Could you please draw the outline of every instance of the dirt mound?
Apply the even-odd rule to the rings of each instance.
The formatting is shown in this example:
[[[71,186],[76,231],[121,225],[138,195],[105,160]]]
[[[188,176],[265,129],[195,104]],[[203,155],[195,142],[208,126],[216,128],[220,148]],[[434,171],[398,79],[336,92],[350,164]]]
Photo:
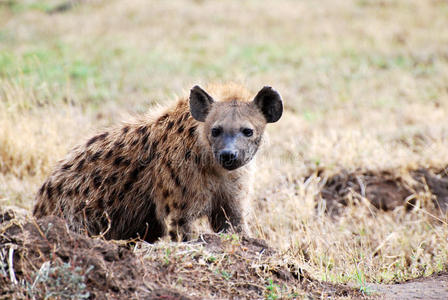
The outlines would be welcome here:
[[[391,171],[384,171],[374,172],[370,171],[346,172],[342,172],[326,179],[322,187],[319,197],[325,203],[327,212],[332,213],[337,213],[351,202],[362,202],[364,199],[369,201],[375,208],[387,211],[392,210],[400,206],[404,206],[410,210],[415,204],[415,197],[411,197],[419,192],[428,191],[433,195],[432,199],[436,208],[445,213],[448,209],[448,176],[445,169],[439,170],[430,170],[422,169],[414,170],[409,172],[410,177],[405,179]]]
[[[252,299],[294,297],[301,295],[308,295],[313,297],[330,296],[363,296],[357,290],[341,285],[335,285],[314,280],[303,270],[291,263],[284,257],[268,246],[265,241],[228,234],[221,235],[211,234],[202,235],[198,240],[188,243],[173,243],[161,242],[154,244],[138,242],[132,247],[122,242],[106,241],[99,238],[91,238],[69,231],[63,220],[56,217],[47,217],[37,221],[33,219],[25,221],[15,218],[12,212],[0,213],[0,299],[22,298],[91,299],[120,299],[124,298],[169,299],[248,298]]]
[[[307,296],[312,298],[327,297],[339,297],[352,296],[357,298],[362,297],[362,293],[355,289],[346,286],[320,282],[311,278],[305,271],[291,263],[288,259],[271,248],[263,240],[229,235],[204,234],[196,241],[192,243],[171,243],[169,247],[165,244],[146,245],[137,251],[144,259],[146,276],[150,278],[157,278],[157,284],[166,288],[170,288],[174,285],[183,292],[195,298],[209,299],[213,298],[222,299],[289,299],[301,296]]]
[[[87,237],[69,231],[64,221],[56,217],[49,217],[36,221],[21,222],[14,218],[12,211],[0,214],[0,283],[0,298],[6,299],[15,298],[29,298],[38,297],[88,299],[111,299],[127,297],[135,298],[144,295],[150,298],[161,293],[172,296],[165,299],[182,299],[176,292],[163,291],[149,291],[142,280],[143,269],[141,264],[129,249],[120,244]]]

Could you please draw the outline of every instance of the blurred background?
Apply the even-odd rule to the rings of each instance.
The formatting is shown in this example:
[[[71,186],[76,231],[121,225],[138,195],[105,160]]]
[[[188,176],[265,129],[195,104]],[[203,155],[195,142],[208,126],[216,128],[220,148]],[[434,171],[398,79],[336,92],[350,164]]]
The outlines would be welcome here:
[[[411,170],[419,168],[445,169],[448,158],[448,0],[373,0],[313,1],[309,0],[243,1],[180,0],[176,1],[118,0],[42,0],[0,0],[0,205],[13,206],[26,212],[32,208],[35,192],[54,165],[73,146],[83,141],[92,133],[185,95],[194,84],[235,81],[255,92],[265,85],[271,85],[282,94],[286,108],[284,116],[278,123],[269,126],[264,153],[260,154],[255,193],[252,231],[281,248],[296,250],[295,258],[322,279],[343,282],[351,281],[361,268],[368,280],[388,281],[431,273],[446,268],[448,233],[444,211],[435,219],[425,213],[434,210],[431,191],[418,193],[410,189],[421,209],[408,212],[399,208],[391,212],[375,212],[367,205],[351,205],[338,218],[316,213],[316,201],[326,200],[318,196],[326,179],[341,172],[365,170],[395,174],[412,185]],[[385,255],[371,256],[379,244]],[[370,257],[360,264],[360,257]]]

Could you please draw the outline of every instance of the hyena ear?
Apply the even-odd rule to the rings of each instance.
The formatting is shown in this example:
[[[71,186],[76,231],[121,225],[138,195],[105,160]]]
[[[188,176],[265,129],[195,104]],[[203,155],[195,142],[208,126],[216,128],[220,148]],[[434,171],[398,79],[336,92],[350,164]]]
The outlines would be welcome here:
[[[204,122],[209,111],[214,101],[212,97],[200,87],[197,85],[191,89],[189,98],[190,110],[191,114],[196,121]]]
[[[269,86],[264,86],[258,93],[255,97],[253,102],[261,111],[266,119],[267,123],[272,123],[278,121],[282,115],[283,111],[283,102],[280,94]]]

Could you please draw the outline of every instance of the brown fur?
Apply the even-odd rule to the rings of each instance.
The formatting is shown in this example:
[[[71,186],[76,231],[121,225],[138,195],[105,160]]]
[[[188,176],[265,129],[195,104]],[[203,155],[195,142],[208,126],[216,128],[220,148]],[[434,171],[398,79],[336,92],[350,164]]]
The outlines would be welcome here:
[[[219,165],[213,156],[208,132],[213,121],[220,116],[230,115],[236,109],[236,117],[252,124],[257,132],[255,139],[261,138],[266,122],[261,112],[249,103],[251,95],[243,88],[236,85],[211,86],[207,89],[217,102],[214,109],[206,122],[199,122],[191,116],[188,98],[182,98],[172,107],[155,116],[148,116],[96,135],[83,144],[75,148],[59,165],[43,185],[36,196],[37,201],[33,213],[38,218],[48,215],[63,216],[74,231],[86,231],[92,235],[104,234],[107,239],[124,239],[139,237],[153,243],[159,238],[168,234],[175,240],[188,240],[190,236],[190,225],[198,217],[207,216],[214,231],[227,230],[231,225],[240,231],[245,231],[244,213],[244,202],[249,196],[251,174],[251,163],[230,172]]]

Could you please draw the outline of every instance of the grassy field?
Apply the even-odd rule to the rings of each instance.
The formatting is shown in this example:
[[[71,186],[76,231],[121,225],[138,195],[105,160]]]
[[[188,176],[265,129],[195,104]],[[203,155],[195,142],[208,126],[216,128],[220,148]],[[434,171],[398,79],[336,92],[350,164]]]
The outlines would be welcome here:
[[[252,235],[264,239],[318,279],[338,283],[349,283],[362,289],[367,282],[393,282],[447,270],[448,252],[448,217],[434,206],[430,190],[412,193],[415,207],[408,212],[403,206],[386,212],[374,208],[365,201],[353,201],[337,216],[325,214],[320,189],[328,177],[344,171],[368,170],[378,172],[386,170],[412,184],[410,171],[418,168],[443,169],[448,163],[448,2],[443,0],[378,0],[310,1],[292,0],[270,1],[209,1],[205,0],[153,1],[140,0],[124,1],[73,1],[74,6],[61,12],[61,1],[0,1],[0,205],[31,210],[35,193],[56,162],[70,149],[96,131],[176,99],[196,83],[236,81],[256,92],[264,85],[271,85],[282,94],[286,107],[283,119],[269,127],[264,149],[259,155],[251,224]]]

